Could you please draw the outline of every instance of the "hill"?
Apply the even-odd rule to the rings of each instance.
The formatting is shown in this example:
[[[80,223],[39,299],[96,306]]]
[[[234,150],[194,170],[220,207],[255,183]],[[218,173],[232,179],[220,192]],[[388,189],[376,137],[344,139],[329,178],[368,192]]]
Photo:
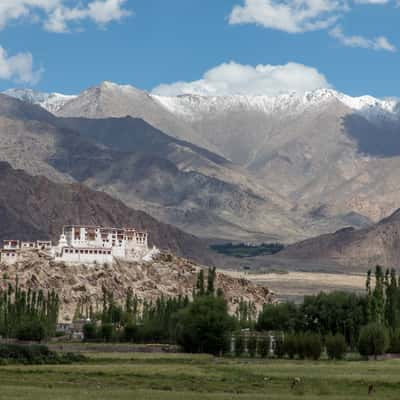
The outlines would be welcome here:
[[[101,303],[103,286],[109,291],[113,293],[116,301],[121,303],[125,300],[128,289],[131,288],[140,301],[153,301],[160,297],[192,296],[198,273],[202,267],[187,260],[167,254],[161,254],[157,259],[147,263],[134,263],[118,262],[108,266],[87,266],[83,265],[67,266],[61,263],[54,263],[46,259],[44,255],[35,251],[31,251],[26,254],[26,259],[12,266],[0,265],[0,272],[2,276],[6,275],[13,281],[17,276],[20,287],[46,290],[53,289],[60,294],[61,302],[61,311],[60,320],[65,321],[71,321],[79,302],[92,306],[95,310],[97,305]],[[273,302],[273,295],[264,287],[253,284],[244,279],[232,278],[222,273],[217,273],[216,286],[222,289],[228,302],[231,312],[235,312],[240,299],[253,302],[258,309],[265,303]],[[4,278],[0,284],[5,288],[8,283]]]
[[[323,235],[300,242],[289,246],[274,257],[277,259],[286,259],[317,263],[319,262],[335,264],[365,270],[370,268],[374,268],[378,264],[388,268],[398,268],[400,264],[400,210],[396,210],[393,214],[374,225],[365,229],[356,230],[352,228],[346,228],[331,234]]]

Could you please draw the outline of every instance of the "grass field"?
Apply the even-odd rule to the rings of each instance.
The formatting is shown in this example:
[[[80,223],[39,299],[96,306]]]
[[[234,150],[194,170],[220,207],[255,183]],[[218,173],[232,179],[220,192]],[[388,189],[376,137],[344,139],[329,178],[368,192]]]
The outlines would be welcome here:
[[[130,400],[134,399],[147,400],[183,400],[216,399],[221,400],[236,399],[240,400],[275,399],[280,400],[301,398],[310,399],[363,399],[367,398],[368,384],[373,383],[376,387],[376,393],[370,397],[388,400],[400,398],[400,360],[369,362],[352,361],[342,362],[281,361],[275,360],[217,359],[207,356],[144,354],[97,353],[89,355],[89,362],[82,364],[46,366],[0,366],[0,399],[80,400],[87,399]],[[290,391],[290,383],[294,377],[301,377],[304,383],[295,390]]]

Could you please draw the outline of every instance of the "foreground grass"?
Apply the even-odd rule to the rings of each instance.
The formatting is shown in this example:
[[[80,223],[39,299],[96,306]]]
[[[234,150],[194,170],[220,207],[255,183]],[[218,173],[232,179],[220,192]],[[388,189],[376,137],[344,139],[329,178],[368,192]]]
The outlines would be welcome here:
[[[400,387],[400,359],[381,362],[327,362],[264,360],[215,359],[207,356],[144,354],[132,354],[100,353],[89,356],[90,362],[83,364],[47,366],[0,366],[0,399],[80,400],[95,399],[130,400],[134,399],[153,400],[184,400],[215,399],[221,400],[236,399],[246,400],[255,399],[296,399],[300,397],[308,399],[366,399],[369,384],[375,384],[376,392],[372,397],[388,400],[399,399]],[[294,391],[290,390],[290,383],[294,377],[301,377],[304,383]]]

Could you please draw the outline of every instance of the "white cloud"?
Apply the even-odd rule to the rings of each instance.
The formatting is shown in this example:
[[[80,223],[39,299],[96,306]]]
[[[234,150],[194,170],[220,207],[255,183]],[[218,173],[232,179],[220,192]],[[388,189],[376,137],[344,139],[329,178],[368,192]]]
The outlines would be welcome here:
[[[41,21],[45,29],[55,32],[66,32],[70,30],[69,24],[80,22],[84,20],[90,20],[98,24],[103,25],[113,21],[117,21],[132,14],[133,12],[123,7],[127,0],[86,0],[84,3],[79,0],[0,0],[0,29],[2,29],[11,22],[23,18],[33,22]]]
[[[355,0],[355,3],[360,4],[366,4],[377,5],[381,5],[389,3],[389,0]]]
[[[346,36],[342,31],[341,27],[337,26],[329,32],[331,36],[335,38],[340,41],[344,45],[350,47],[355,47],[366,48],[371,49],[377,51],[386,51],[393,52],[397,51],[396,47],[388,41],[387,37],[381,36],[371,39],[366,38],[358,35],[354,36]]]
[[[11,80],[27,84],[34,84],[38,82],[41,76],[42,70],[34,71],[33,66],[33,58],[31,53],[19,53],[13,56],[9,56],[4,48],[0,46],[0,79],[7,80]]]
[[[347,11],[348,8],[344,0],[286,0],[282,1],[276,0],[244,0],[244,5],[234,7],[230,15],[229,20],[230,24],[240,24],[253,23],[265,27],[285,31],[291,33],[298,33],[328,28],[336,22],[343,12]]]
[[[152,93],[165,96],[174,96],[182,94],[192,94],[217,96],[237,94],[252,95],[268,95],[272,96],[284,93],[293,92],[302,93],[316,89],[330,87],[324,75],[314,68],[296,63],[290,63],[283,65],[258,65],[255,67],[248,65],[243,65],[232,61],[215,67],[206,72],[200,80],[189,82],[178,82],[170,84],[162,84],[153,89]]]

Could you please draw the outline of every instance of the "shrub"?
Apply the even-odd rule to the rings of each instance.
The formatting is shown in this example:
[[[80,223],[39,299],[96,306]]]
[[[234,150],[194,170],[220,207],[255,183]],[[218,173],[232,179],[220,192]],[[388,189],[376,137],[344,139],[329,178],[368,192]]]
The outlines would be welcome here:
[[[302,333],[296,335],[296,348],[298,356],[301,359],[305,359],[307,354],[306,345],[305,335]]]
[[[109,342],[112,340],[114,332],[114,328],[113,324],[109,323],[103,323],[100,330],[100,337],[107,342]]]
[[[20,340],[27,341],[36,341],[41,342],[46,336],[46,331],[45,327],[43,323],[37,320],[31,320],[33,321],[28,321],[22,324],[16,333],[16,338]]]
[[[269,335],[264,335],[266,336],[263,336],[259,339],[258,348],[259,353],[262,358],[267,358],[269,354],[270,348],[270,343],[271,343]]]
[[[282,333],[277,333],[275,334],[274,349],[274,353],[277,358],[283,358],[283,357],[285,354],[284,343],[284,339]]]
[[[86,323],[83,327],[83,331],[84,339],[85,341],[89,340],[93,340],[97,338],[97,328],[95,324],[93,323]]]
[[[284,340],[284,349],[285,353],[289,356],[290,359],[293,359],[297,353],[297,339],[295,335],[293,334],[286,334]]]
[[[257,350],[257,337],[255,334],[251,334],[248,338],[247,343],[247,349],[250,356],[250,357],[254,358],[256,356]]]
[[[400,353],[400,329],[398,328],[394,329],[393,328],[390,332],[390,343],[389,350],[387,350],[391,353],[398,354]]]
[[[359,342],[359,351],[361,355],[366,356],[374,356],[375,358],[379,355],[384,354],[388,347],[389,343],[389,339],[387,330],[382,324],[376,323],[370,323],[362,328],[360,333]]]
[[[329,335],[325,338],[325,342],[327,354],[330,360],[331,359],[337,359],[335,360],[343,359],[347,349],[346,341],[344,337],[344,336],[339,333],[338,333],[333,336],[334,335]]]
[[[239,357],[243,355],[245,349],[243,336],[239,333],[235,336],[235,346],[234,350],[235,352],[235,356]]]
[[[131,324],[127,324],[124,328],[124,340],[129,342],[133,342],[138,341],[139,336],[139,332],[138,328],[135,324],[129,323]]]
[[[50,350],[47,346],[41,345],[32,345],[10,344],[0,345],[0,364],[5,365],[11,363],[36,364],[55,364],[86,361],[86,357],[72,353],[68,353],[60,355]]]
[[[320,359],[322,352],[322,343],[321,336],[318,334],[310,333],[306,333],[303,337],[304,353],[306,358],[316,360]]]

